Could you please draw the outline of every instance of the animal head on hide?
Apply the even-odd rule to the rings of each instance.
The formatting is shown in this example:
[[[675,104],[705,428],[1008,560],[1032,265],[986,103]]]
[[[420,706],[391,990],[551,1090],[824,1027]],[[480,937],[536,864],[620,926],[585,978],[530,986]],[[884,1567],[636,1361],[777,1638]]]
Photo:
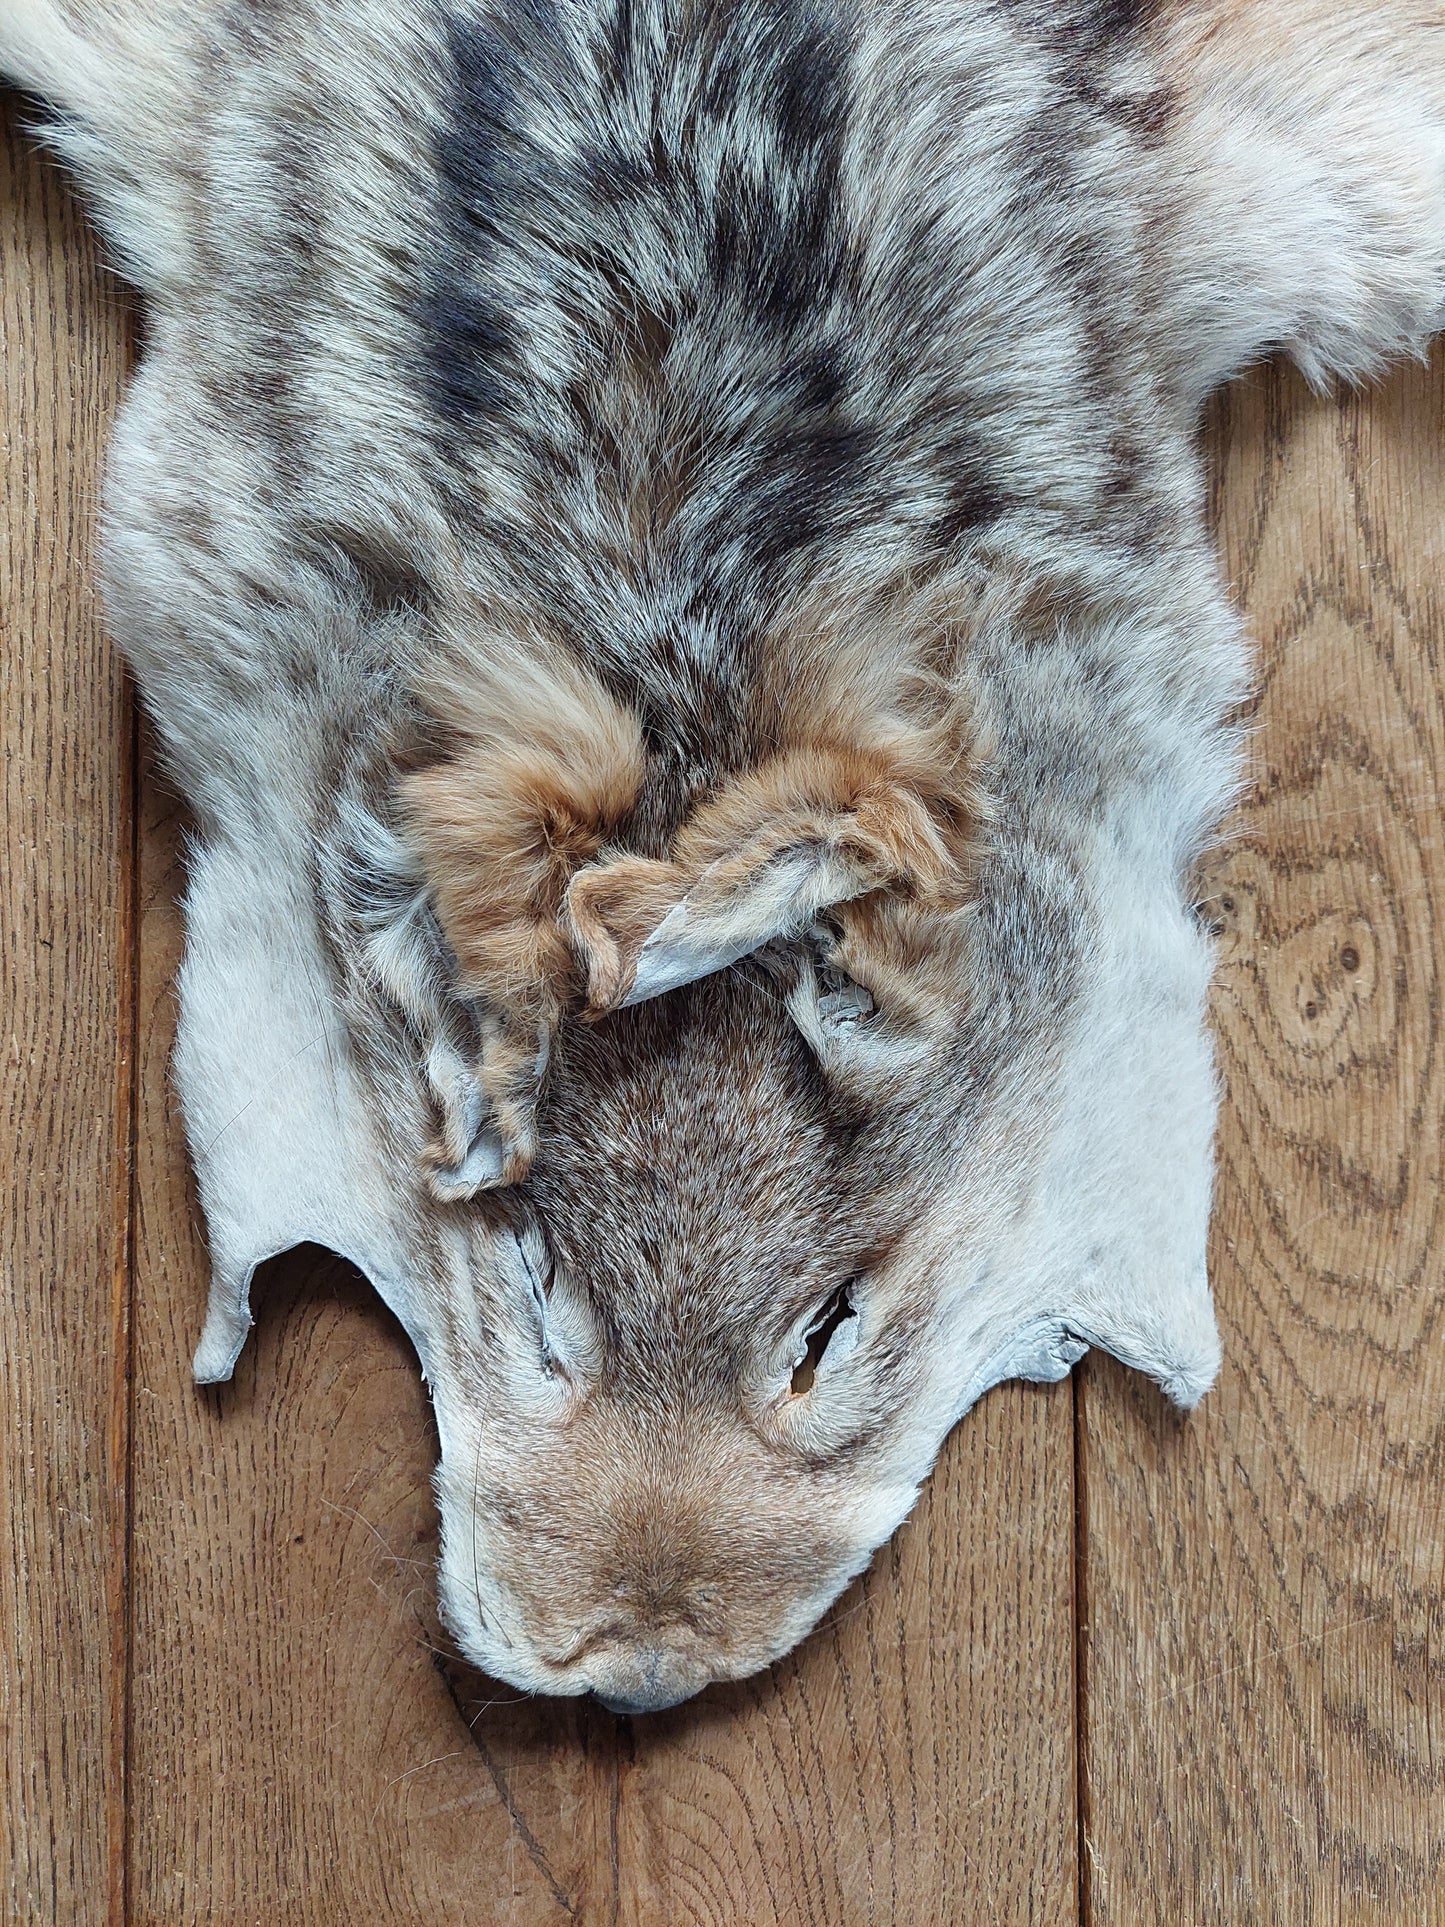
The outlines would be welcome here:
[[[596,1693],[617,1706],[655,1707],[765,1665],[798,1640],[905,1514],[951,1423],[998,1378],[1059,1378],[1090,1341],[1153,1373],[1184,1404],[1200,1396],[1218,1361],[1202,1259],[1213,1085],[1198,1016],[1208,952],[1137,851],[1110,851],[1101,879],[1110,917],[1091,917],[1068,870],[1019,853],[1004,825],[968,905],[944,911],[880,891],[835,906],[794,939],[599,1020],[564,1012],[534,1114],[534,1156],[525,1182],[429,1205],[402,1160],[423,1129],[407,1036],[375,1001],[382,1050],[359,1050],[357,1020],[327,1019],[327,963],[307,910],[303,841],[207,848],[193,870],[176,1074],[186,1107],[216,1268],[197,1377],[228,1377],[249,1325],[248,1287],[258,1259],[309,1238],[360,1263],[413,1336],[432,1390],[440,1434],[441,1606],[463,1652],[487,1671],[533,1692]]]
[[[362,1265],[415,1339],[439,1418],[442,1608],[475,1663],[525,1688],[655,1706],[766,1664],[800,1637],[904,1515],[952,1422],[1001,1377],[1058,1378],[1091,1342],[1150,1372],[1187,1405],[1210,1383],[1219,1354],[1203,1266],[1215,1085],[1201,1017],[1209,950],[1180,896],[1178,854],[1216,794],[1149,774],[1139,809],[1099,808],[1099,768],[1153,711],[1097,712],[1115,691],[1063,637],[1017,659],[1051,683],[978,705],[993,740],[987,815],[974,796],[977,738],[943,707],[808,728],[672,805],[632,847],[651,772],[645,733],[580,670],[547,705],[526,695],[509,736],[455,728],[441,758],[405,782],[413,845],[351,807],[320,840],[311,815],[236,816],[194,853],[176,1067],[210,1232],[215,1277],[196,1375],[228,1377],[249,1325],[248,1286],[258,1260],[305,1239],[329,1245]],[[477,1154],[493,1091],[514,1102],[512,1183],[499,1156]],[[530,1049],[493,1081],[486,1022],[515,1025]]]
[[[673,807],[670,833],[642,727],[592,674],[537,652],[442,699],[448,754],[404,783],[404,808],[454,964],[456,993],[482,1011],[475,1085],[489,1107],[454,1096],[429,1162],[432,1191],[454,1204],[468,1195],[468,1274],[479,1311],[429,1363],[442,1423],[443,1603],[464,1649],[493,1672],[538,1691],[596,1691],[617,1704],[660,1704],[767,1663],[801,1635],[907,1509],[936,1441],[918,1436],[916,1336],[927,1323],[933,1282],[923,1240],[899,1245],[901,1204],[917,1207],[917,1084],[946,1054],[966,975],[967,909],[984,813],[966,708],[950,694],[881,703],[857,664],[770,697],[770,726],[754,759]],[[466,1137],[500,1123],[506,1154],[469,1167]]]
[[[554,710],[579,732],[517,730],[503,755],[470,760],[465,740],[407,789],[460,986],[526,1012],[547,1034],[527,1066],[526,1139],[507,1184],[475,1184],[455,1209],[447,1316],[422,1315],[441,1436],[442,1606],[461,1647],[486,1671],[533,1691],[597,1694],[617,1707],[654,1708],[767,1664],[798,1640],[904,1516],[954,1418],[998,1377],[1058,1378],[1092,1339],[1153,1371],[1190,1403],[1212,1374],[1216,1345],[1201,1270],[1212,1081],[1197,1027],[1205,948],[1172,910],[1124,958],[1080,899],[1070,864],[1020,850],[1007,820],[988,830],[962,705],[840,729],[780,744],[691,803],[652,853],[628,848],[630,821],[649,779],[644,733],[580,674]],[[1119,928],[1134,898],[1166,904],[1171,885],[1120,849],[1106,858]],[[1183,1165],[1206,1179],[1118,1216],[1119,1190]],[[502,805],[468,814],[465,784]],[[1138,1066],[1174,1066],[1142,1088]]]
[[[536,1157],[525,1185],[480,1199],[467,1218],[477,1329],[432,1373],[445,1446],[438,1484],[443,1520],[442,1601],[461,1647],[488,1671],[534,1691],[595,1694],[632,1710],[673,1703],[714,1679],[747,1676],[795,1644],[907,1510],[936,1447],[940,1403],[956,1403],[947,1340],[937,1344],[938,1225],[923,1237],[903,1235],[945,1173],[928,1170],[912,1079],[870,1087],[845,1032],[892,1018],[818,986],[825,969],[810,942],[589,1021],[563,1019],[538,1112]]]

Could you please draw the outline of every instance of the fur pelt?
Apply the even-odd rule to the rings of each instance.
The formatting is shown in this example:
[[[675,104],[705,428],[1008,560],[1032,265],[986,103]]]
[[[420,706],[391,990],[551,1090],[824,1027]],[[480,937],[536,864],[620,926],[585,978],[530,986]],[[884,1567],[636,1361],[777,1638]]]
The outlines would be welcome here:
[[[6,0],[0,67],[33,92],[148,314],[147,347],[115,440],[105,513],[109,612],[197,818],[176,1067],[216,1264],[197,1376],[228,1376],[245,1335],[255,1264],[302,1238],[326,1242],[362,1264],[412,1332],[437,1405],[444,1611],[469,1657],[520,1687],[656,1706],[767,1663],[797,1639],[904,1516],[955,1418],[1002,1376],[1056,1377],[1098,1343],[1193,1404],[1219,1361],[1204,1265],[1216,1083],[1202,1017],[1210,955],[1188,895],[1190,864],[1232,795],[1247,655],[1206,539],[1196,415],[1208,390],[1271,346],[1287,346],[1314,380],[1367,375],[1445,320],[1445,9],[1427,0],[616,0]]]

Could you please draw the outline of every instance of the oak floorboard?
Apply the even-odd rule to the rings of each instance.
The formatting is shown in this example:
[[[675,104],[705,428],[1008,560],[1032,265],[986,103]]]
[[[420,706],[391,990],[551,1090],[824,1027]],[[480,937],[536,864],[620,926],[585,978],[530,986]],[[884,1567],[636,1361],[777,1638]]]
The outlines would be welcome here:
[[[121,664],[101,633],[93,587],[95,480],[126,357],[126,308],[54,169],[42,163],[19,132],[17,102],[0,93],[0,608],[0,1002],[5,1032],[0,1171],[5,1227],[0,1259],[0,1733],[0,1919],[30,1927],[81,1927],[121,1916],[125,1680],[126,1388],[132,985],[133,717]]]
[[[1252,779],[1229,843],[1209,861],[1201,890],[1222,930],[1214,1013],[1226,1090],[1212,1259],[1227,1354],[1222,1380],[1191,1419],[1167,1415],[1150,1388],[1089,1360],[1080,1390],[1086,1634],[1082,1640],[1087,1917],[1097,1927],[1287,1923],[1289,1927],[1420,1927],[1445,1920],[1445,1231],[1441,1218],[1445,932],[1445,680],[1445,352],[1426,370],[1406,368],[1369,393],[1315,398],[1290,369],[1262,370],[1228,394],[1213,416],[1221,553],[1262,647]]]
[[[986,1919],[1013,1927],[1057,1927],[1077,1922],[1073,1653],[1073,1425],[1070,1389],[1000,1386],[954,1430],[914,1515],[808,1642],[758,1679],[716,1689],[674,1712],[630,1723],[620,1788],[621,1919],[629,1927],[783,1927],[946,1927]]]

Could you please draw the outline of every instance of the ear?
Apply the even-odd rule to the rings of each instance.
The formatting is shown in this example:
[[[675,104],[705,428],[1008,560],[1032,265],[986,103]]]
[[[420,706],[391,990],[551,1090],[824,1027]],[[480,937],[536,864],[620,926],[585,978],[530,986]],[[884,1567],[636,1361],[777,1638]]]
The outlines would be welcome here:
[[[966,895],[980,807],[964,745],[934,733],[900,731],[891,741],[868,746],[819,744],[788,751],[744,776],[701,808],[680,832],[670,862],[624,857],[578,871],[567,892],[566,911],[594,1015],[649,999],[725,966],[776,938],[797,935],[829,907],[886,889],[935,908],[956,907]]]
[[[441,925],[458,967],[458,991],[508,1007],[520,1003],[545,1009],[565,1002],[571,988],[574,961],[558,920],[572,874],[595,857],[634,806],[645,758],[638,724],[593,677],[561,659],[512,661],[505,676],[450,693],[454,749],[444,760],[403,780],[400,791],[406,824],[423,864]]]
[[[381,819],[361,796],[343,793],[314,835],[315,876],[330,941],[342,959],[348,1013],[364,1035],[375,1021],[370,997],[354,998],[355,985],[381,995],[400,1017],[406,1036],[418,1043],[436,1128],[420,1159],[429,1189],[439,1202],[458,1202],[522,1173],[531,1154],[531,1114],[548,1040],[513,1014],[455,994],[456,966],[434,912],[426,875],[416,849]]]
[[[881,891],[836,907],[809,932],[809,945],[779,960],[787,1008],[800,1032],[835,1082],[864,1098],[879,1101],[911,1077],[939,1046],[957,1035],[971,1004],[974,977],[971,916],[942,913],[924,903]]]
[[[440,1203],[466,1201],[482,1189],[521,1182],[535,1157],[535,1109],[549,1058],[555,1013],[547,1016],[516,1006],[475,1011],[475,1042],[471,1054],[461,1054],[445,1036],[439,1036],[427,1059],[427,1082],[437,1109],[440,1127],[423,1158],[429,1190]]]
[[[442,1198],[467,1197],[484,1184],[512,1183],[524,1176],[535,1150],[533,1116],[553,1032],[563,1006],[575,995],[576,959],[559,917],[575,870],[593,860],[632,809],[643,774],[644,753],[638,724],[587,671],[557,658],[533,655],[472,676],[448,691],[447,721],[455,744],[446,759],[403,780],[400,799],[408,838],[419,856],[443,934],[455,961],[455,992],[478,1007],[477,1063],[471,1083],[450,1056],[434,1068],[433,1082],[448,1124],[433,1151],[432,1189]]]

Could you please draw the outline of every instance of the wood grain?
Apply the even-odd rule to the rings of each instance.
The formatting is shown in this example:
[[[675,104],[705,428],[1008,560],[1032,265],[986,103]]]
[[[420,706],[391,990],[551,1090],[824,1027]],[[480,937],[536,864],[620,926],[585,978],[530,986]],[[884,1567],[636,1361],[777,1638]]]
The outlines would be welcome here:
[[[1214,418],[1222,554],[1262,644],[1255,777],[1230,846],[1211,862],[1206,888],[1223,929],[1215,1014],[1228,1089],[1212,1262],[1227,1344],[1224,1380],[1192,1420],[1169,1418],[1147,1388],[1092,1363],[1083,1377],[1080,1479],[1086,1510],[1085,1775],[1089,1918],[1099,1923],[1369,1923],[1400,1927],[1445,1920],[1445,1247],[1441,1217],[1445,864],[1440,772],[1445,766],[1445,354],[1427,371],[1405,369],[1375,393],[1320,400],[1286,369],[1261,373],[1231,393]]]
[[[0,1709],[3,1724],[0,1919],[76,1927],[120,1916],[125,1697],[125,1400],[131,1048],[132,718],[121,667],[101,633],[91,589],[96,480],[125,352],[125,310],[55,172],[41,165],[18,133],[12,105],[0,96],[0,482],[7,507],[0,542],[0,1004],[6,1031],[0,1168],[5,1230],[0,1269]]]
[[[1073,1423],[1069,1389],[1012,1385],[991,1394],[952,1436],[915,1515],[809,1642],[761,1679],[714,1690],[674,1713],[632,1722],[621,1782],[622,1918],[630,1927],[806,1924],[811,1927],[928,1927],[987,1918],[1021,1927],[1077,1921],[1073,1677]]]

